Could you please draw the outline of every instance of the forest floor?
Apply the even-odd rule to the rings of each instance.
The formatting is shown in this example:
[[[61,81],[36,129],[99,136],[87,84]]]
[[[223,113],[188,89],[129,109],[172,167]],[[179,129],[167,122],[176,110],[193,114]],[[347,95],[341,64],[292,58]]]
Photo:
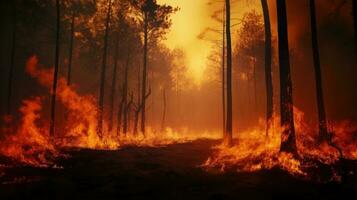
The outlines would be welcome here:
[[[25,167],[5,168],[5,173],[0,176],[0,199],[52,199],[156,199],[165,199],[169,200],[180,199],[247,199],[251,200],[258,199],[343,199],[355,199],[357,195],[357,179],[354,175],[349,181],[342,183],[319,183],[298,179],[281,170],[277,169],[250,173],[224,172],[208,172],[199,167],[209,156],[212,151],[212,146],[216,145],[219,141],[199,140],[191,143],[175,144],[160,148],[138,147],[126,147],[120,150],[114,151],[82,150],[73,150],[68,152],[69,157],[58,162],[62,169]]]

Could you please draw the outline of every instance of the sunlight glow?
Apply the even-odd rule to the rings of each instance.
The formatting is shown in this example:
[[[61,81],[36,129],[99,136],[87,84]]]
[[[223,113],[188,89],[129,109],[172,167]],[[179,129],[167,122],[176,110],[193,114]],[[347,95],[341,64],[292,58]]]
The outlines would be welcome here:
[[[210,51],[211,43],[207,41],[200,40],[197,37],[202,31],[212,23],[208,6],[206,1],[178,0],[158,0],[159,3],[163,3],[177,7],[181,8],[173,17],[173,25],[170,32],[167,36],[165,43],[168,47],[172,49],[177,48],[182,48],[187,56],[187,60],[188,76],[193,79],[194,83],[199,85],[203,80],[203,74],[205,70],[206,59]]]

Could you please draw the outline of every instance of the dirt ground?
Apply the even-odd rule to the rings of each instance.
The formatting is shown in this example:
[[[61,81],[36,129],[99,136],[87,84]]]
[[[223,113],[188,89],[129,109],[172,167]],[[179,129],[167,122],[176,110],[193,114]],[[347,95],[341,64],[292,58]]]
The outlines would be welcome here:
[[[174,200],[179,199],[247,199],[251,200],[258,199],[357,199],[357,180],[355,175],[342,183],[332,183],[324,184],[295,178],[278,169],[249,173],[228,172],[224,173],[211,171],[208,172],[199,167],[209,156],[212,150],[211,148],[217,141],[202,140],[191,143],[170,145],[166,147],[155,148],[141,147],[128,147],[115,151],[76,150],[68,152],[69,158],[58,161],[62,169],[33,168],[25,167],[7,168],[0,178],[0,199],[49,199],[53,200],[58,199],[154,199]]]

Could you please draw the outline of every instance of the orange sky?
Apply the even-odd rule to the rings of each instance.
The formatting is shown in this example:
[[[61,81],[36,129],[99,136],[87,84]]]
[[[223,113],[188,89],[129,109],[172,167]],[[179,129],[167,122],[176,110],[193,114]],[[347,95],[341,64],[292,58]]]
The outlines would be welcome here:
[[[201,83],[205,76],[203,74],[206,66],[208,54],[212,51],[214,44],[211,42],[198,39],[198,35],[204,31],[208,27],[217,29],[221,29],[221,25],[211,18],[214,11],[222,8],[222,3],[216,3],[212,5],[207,4],[211,0],[158,0],[159,3],[164,3],[181,8],[172,18],[173,20],[173,25],[167,37],[165,44],[170,48],[182,48],[186,54],[187,58],[186,62],[189,75],[194,81],[197,84]],[[255,0],[253,1],[239,1],[232,5],[232,24],[239,22],[235,18],[239,18],[244,12],[255,7],[260,6],[259,1]],[[213,33],[208,36],[209,39],[220,40],[222,36]],[[231,29],[233,33],[236,30],[237,26]]]

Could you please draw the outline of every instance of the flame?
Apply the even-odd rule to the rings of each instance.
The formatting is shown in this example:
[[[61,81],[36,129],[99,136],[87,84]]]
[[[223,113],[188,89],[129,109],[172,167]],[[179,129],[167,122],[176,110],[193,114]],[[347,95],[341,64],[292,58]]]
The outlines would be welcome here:
[[[136,134],[130,133],[117,135],[116,131],[108,131],[107,125],[104,121],[105,130],[102,137],[97,136],[97,118],[98,108],[94,97],[89,95],[85,96],[79,95],[73,87],[67,85],[65,78],[61,77],[58,79],[57,96],[57,101],[61,103],[66,109],[66,119],[63,125],[65,131],[56,134],[54,143],[52,142],[48,132],[48,124],[40,127],[35,123],[41,120],[42,100],[39,96],[23,101],[23,105],[20,110],[22,114],[21,122],[15,132],[9,131],[8,136],[4,140],[0,142],[0,154],[29,165],[40,166],[45,166],[53,164],[52,160],[59,156],[60,149],[69,147],[80,148],[115,150],[125,145],[148,146],[154,147],[177,143],[182,143],[192,141],[198,139],[218,139],[221,134],[204,132],[200,133],[194,133],[186,131],[178,132],[170,128],[166,128],[164,132],[156,132],[149,127],[145,137],[141,134]],[[51,89],[53,80],[53,69],[47,69],[42,67],[38,62],[38,58],[34,56],[29,58],[26,67],[26,72],[42,86]]]
[[[310,163],[306,161],[313,159],[325,164],[332,164],[339,160],[342,155],[345,158],[356,160],[356,145],[357,127],[351,122],[347,122],[335,123],[332,132],[333,136],[331,144],[326,143],[317,144],[317,126],[307,122],[304,118],[304,113],[294,106],[294,119],[296,132],[298,152],[301,158],[295,158],[292,154],[279,152],[281,141],[281,133],[284,128],[279,126],[280,120],[278,116],[274,116],[271,123],[273,126],[269,132],[268,136],[266,136],[265,122],[261,119],[258,126],[250,130],[240,132],[236,139],[235,145],[231,147],[223,144],[215,147],[215,152],[206,161],[202,166],[207,169],[217,169],[224,171],[233,169],[239,171],[249,171],[249,172],[278,167],[294,175],[303,176],[309,175],[305,170]],[[343,155],[338,152],[341,150]]]
[[[10,157],[21,162],[31,165],[42,166],[52,164],[51,160],[49,160],[49,156],[53,157],[58,155],[58,151],[55,148],[50,141],[50,137],[45,130],[37,126],[35,122],[41,117],[39,113],[41,107],[40,98],[36,97],[29,100],[23,100],[23,106],[19,109],[23,116],[20,125],[16,130],[15,134],[7,136],[4,141],[0,141],[0,154],[5,155],[11,155]]]
[[[108,131],[107,125],[104,121],[104,132],[102,137],[97,136],[97,116],[98,110],[95,98],[90,95],[81,95],[76,92],[75,88],[67,85],[64,77],[58,78],[57,99],[64,107],[66,111],[66,120],[60,124],[64,128],[57,132],[53,142],[48,132],[48,121],[41,116],[43,97],[33,97],[23,101],[20,111],[23,116],[16,126],[2,129],[5,133],[5,137],[0,140],[0,154],[22,163],[35,166],[53,166],[55,159],[62,155],[61,148],[82,148],[116,150],[128,145],[158,147],[176,143],[190,142],[199,139],[218,139],[222,136],[220,132],[191,132],[187,130],[176,131],[168,127],[163,131],[158,132],[149,127],[146,135],[130,133],[117,135],[116,131]],[[230,169],[235,169],[239,171],[254,171],[279,167],[294,175],[307,176],[306,168],[308,164],[307,160],[313,159],[326,164],[333,164],[342,157],[349,159],[357,159],[357,127],[356,123],[346,121],[329,123],[332,138],[330,143],[317,144],[317,124],[305,122],[304,113],[294,106],[294,116],[298,151],[301,158],[297,158],[287,153],[280,153],[281,133],[284,127],[280,127],[280,120],[278,116],[274,116],[271,122],[272,127],[266,136],[265,120],[261,119],[257,127],[239,133],[236,138],[236,144],[230,148],[224,145],[216,146],[214,152],[202,166],[206,168],[217,168],[223,171]],[[40,84],[50,90],[52,85],[53,75],[53,69],[46,69],[39,64],[37,57],[33,56],[27,61],[26,72]]]

